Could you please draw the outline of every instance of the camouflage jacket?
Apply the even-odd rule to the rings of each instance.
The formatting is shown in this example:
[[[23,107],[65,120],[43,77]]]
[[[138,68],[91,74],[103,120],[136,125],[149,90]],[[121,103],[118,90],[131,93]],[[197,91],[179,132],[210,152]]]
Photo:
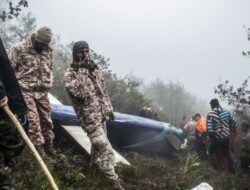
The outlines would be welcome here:
[[[53,75],[52,71],[53,63],[53,56],[52,49],[48,46],[47,50],[40,53],[37,53],[32,46],[32,42],[34,39],[34,33],[27,39],[19,44],[11,50],[10,55],[11,64],[14,70],[17,79],[22,90],[22,91],[27,92],[32,94],[37,98],[41,97],[47,93],[51,89],[53,80]]]
[[[71,66],[66,72],[64,76],[65,87],[71,99],[74,108],[84,130],[88,132],[92,131],[100,125],[107,117],[109,112],[114,112],[109,98],[106,89],[105,81],[104,80],[103,75],[100,69],[96,69],[92,72],[85,68],[75,68]]]

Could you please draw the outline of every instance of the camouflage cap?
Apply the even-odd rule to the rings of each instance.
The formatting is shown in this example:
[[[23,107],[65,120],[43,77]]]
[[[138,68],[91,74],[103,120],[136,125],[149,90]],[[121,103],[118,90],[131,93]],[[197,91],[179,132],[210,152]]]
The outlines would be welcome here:
[[[50,28],[46,27],[42,27],[36,32],[35,36],[35,40],[41,43],[45,44],[49,44],[51,42],[52,38],[52,32]]]

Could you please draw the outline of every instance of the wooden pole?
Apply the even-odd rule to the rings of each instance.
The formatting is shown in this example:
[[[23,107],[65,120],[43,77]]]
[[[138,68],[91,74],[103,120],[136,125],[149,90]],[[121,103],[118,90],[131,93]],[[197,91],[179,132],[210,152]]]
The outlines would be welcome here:
[[[43,170],[49,181],[53,189],[54,190],[58,190],[58,188],[52,176],[46,166],[44,162],[39,154],[32,143],[23,129],[19,122],[11,111],[8,105],[7,105],[3,107],[3,109],[9,117],[19,132],[21,136],[31,150],[32,154],[33,153],[37,160]]]

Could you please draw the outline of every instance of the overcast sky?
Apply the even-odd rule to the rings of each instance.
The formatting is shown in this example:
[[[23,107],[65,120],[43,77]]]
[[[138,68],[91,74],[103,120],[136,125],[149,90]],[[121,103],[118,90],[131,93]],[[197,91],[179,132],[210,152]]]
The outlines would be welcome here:
[[[227,79],[234,84],[240,84],[250,74],[250,59],[242,56],[241,52],[244,50],[250,50],[250,41],[247,41],[247,35],[243,27],[243,24],[250,27],[250,0],[244,0],[127,0],[35,0],[29,1],[29,9],[37,18],[38,27],[45,25],[51,27],[54,33],[60,34],[62,40],[66,43],[79,40],[85,40],[89,42],[91,48],[98,53],[110,58],[111,69],[121,77],[131,72],[148,83],[154,79],[159,78],[167,82],[170,80],[174,81],[178,81],[184,85],[186,89],[199,97],[209,99],[213,97],[213,89],[218,84],[220,79],[225,80]]]

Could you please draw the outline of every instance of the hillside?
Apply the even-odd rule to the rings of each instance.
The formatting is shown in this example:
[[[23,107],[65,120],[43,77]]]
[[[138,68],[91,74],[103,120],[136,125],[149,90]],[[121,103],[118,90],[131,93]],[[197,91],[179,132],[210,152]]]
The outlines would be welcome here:
[[[189,154],[185,151],[176,153],[169,158],[162,158],[143,155],[133,152],[121,152],[131,163],[131,167],[121,166],[117,167],[117,171],[125,183],[126,188],[132,190],[159,190],[163,189],[176,190],[183,190],[190,189],[202,182],[206,182],[218,190],[248,190],[250,186],[249,174],[244,174],[239,169],[235,176],[229,174],[225,172],[212,170],[207,161],[198,161],[192,152],[189,156]],[[66,156],[64,159],[57,159],[55,163],[47,159],[45,161],[48,165],[58,185],[60,190],[107,190],[111,189],[110,185],[104,180],[102,175],[95,166],[91,166],[89,156],[85,154],[80,154],[72,148],[70,149],[63,150]],[[10,172],[18,189],[46,190],[50,188],[46,178],[39,168],[33,156],[29,156],[28,150],[25,151],[16,161],[16,165]],[[199,167],[192,166],[191,162],[196,163],[200,163]],[[187,164],[187,158],[189,158],[189,162]]]

